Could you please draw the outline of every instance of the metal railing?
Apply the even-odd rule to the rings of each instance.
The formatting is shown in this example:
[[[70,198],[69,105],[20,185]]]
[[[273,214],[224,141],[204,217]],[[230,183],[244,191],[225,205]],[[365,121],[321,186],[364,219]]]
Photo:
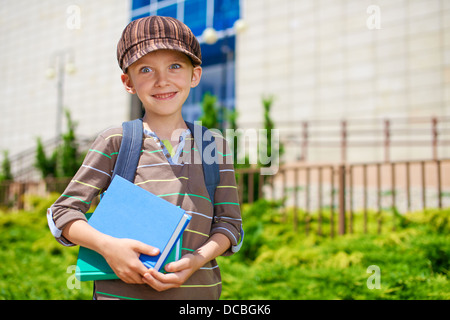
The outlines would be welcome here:
[[[36,161],[36,147],[32,147],[10,157],[11,169],[12,173],[14,177],[14,180],[23,182],[34,181],[39,181],[41,176],[40,172],[36,169],[35,165]],[[45,151],[48,156],[60,145],[62,139],[56,138],[43,141],[43,147]],[[84,137],[77,139],[77,141],[80,150],[87,150],[93,141],[95,139],[91,138]]]
[[[392,219],[395,219],[395,212],[400,213],[421,210],[428,208],[450,208],[450,159],[435,160],[384,162],[321,165],[297,164],[280,167],[277,174],[272,176],[262,176],[259,168],[236,169],[239,197],[242,203],[252,203],[259,198],[278,200],[283,199],[285,208],[292,208],[294,230],[299,230],[299,224],[304,225],[306,234],[311,232],[311,220],[313,216],[316,221],[317,234],[324,235],[323,220],[329,221],[329,234],[332,238],[338,234],[353,233],[355,229],[354,215],[357,211],[362,214],[363,227],[357,226],[367,233],[368,229],[369,212],[373,212],[378,225],[376,232],[380,233],[383,226],[383,214],[392,214]],[[45,197],[51,192],[62,193],[71,179],[64,178],[22,182],[0,182],[0,206],[18,210],[25,209],[24,195],[31,194]],[[299,211],[302,211],[304,221],[299,220]]]
[[[440,160],[428,160],[319,165],[299,164],[280,167],[278,173],[274,176],[259,176],[259,169],[254,168],[237,170],[239,195],[242,202],[252,203],[256,198],[283,199],[285,206],[293,209],[293,228],[297,231],[299,224],[299,210],[303,211],[305,232],[309,233],[310,229],[311,213],[317,214],[317,233],[322,234],[322,222],[325,209],[329,215],[330,233],[332,237],[337,234],[354,233],[354,215],[356,211],[363,213],[363,231],[368,233],[368,211],[375,211],[378,224],[377,232],[381,233],[382,223],[382,212],[390,211],[393,220],[400,213],[422,210],[432,207],[437,208],[443,208],[450,207],[450,158]]]
[[[366,161],[369,157],[375,161],[390,161],[420,159],[430,159],[434,160],[450,157],[450,116],[440,117],[400,117],[378,118],[328,119],[314,119],[302,121],[277,121],[276,126],[280,131],[280,136],[283,143],[289,151],[290,157],[296,161],[319,162],[328,161],[330,156],[340,163]],[[244,122],[240,124],[243,128],[257,128],[263,126],[258,122]],[[371,152],[369,156],[359,156],[367,151]]]

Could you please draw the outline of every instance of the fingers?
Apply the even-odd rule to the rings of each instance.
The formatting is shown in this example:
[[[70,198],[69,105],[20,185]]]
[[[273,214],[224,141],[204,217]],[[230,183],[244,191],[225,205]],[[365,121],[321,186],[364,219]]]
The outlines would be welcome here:
[[[181,271],[190,267],[190,261],[187,259],[183,259],[183,258],[179,260],[174,262],[169,263],[164,267],[165,271],[170,272],[172,273]]]
[[[126,283],[133,284],[131,283],[140,284],[144,284],[142,278],[147,271],[147,269],[139,258],[140,254],[144,254],[154,256],[159,254],[159,250],[153,246],[147,245],[137,240],[125,239],[116,239],[116,241],[111,252],[105,256],[108,263],[120,279]]]
[[[147,269],[139,259],[134,259],[129,264],[129,269],[125,270],[120,277],[124,282],[129,283],[135,283],[140,284],[144,283],[142,279],[143,275],[147,272]],[[144,254],[152,256],[155,256],[159,254],[159,249],[149,245],[143,243],[139,241],[134,241],[133,245],[133,249],[137,254],[137,258],[139,258],[139,254]]]
[[[159,272],[154,269],[149,269],[144,275],[142,281],[152,287],[157,291],[161,292],[173,288],[178,288],[183,282],[178,275],[174,274],[164,274]]]
[[[149,285],[158,291],[163,291],[172,288],[177,288],[181,286],[192,274],[195,271],[192,267],[192,260],[193,256],[188,254],[183,257],[179,260],[175,262],[172,262],[165,266],[165,270],[172,273],[164,274],[153,269],[149,269],[144,275],[142,279],[145,283]]]
[[[132,265],[128,266],[128,268],[121,270],[122,269],[114,270],[116,274],[120,279],[126,283],[131,284],[140,284],[144,283],[141,274],[142,274],[146,272],[146,268],[144,267],[142,263],[141,264],[142,266],[145,271],[141,269],[141,266],[136,265]]]
[[[155,247],[145,244],[139,241],[135,241],[135,251],[141,253],[141,254],[145,254],[151,256],[155,256],[159,254],[159,249]]]
[[[115,270],[116,275],[123,281],[126,283],[131,284],[141,284],[143,283],[142,279],[142,275],[146,273],[147,269],[142,263],[139,259],[137,259],[127,263],[127,264],[122,267],[122,269]]]

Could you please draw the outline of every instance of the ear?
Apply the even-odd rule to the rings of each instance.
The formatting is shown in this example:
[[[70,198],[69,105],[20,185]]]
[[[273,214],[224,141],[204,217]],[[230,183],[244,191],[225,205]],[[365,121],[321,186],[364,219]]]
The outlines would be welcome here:
[[[132,81],[130,76],[129,75],[124,73],[124,74],[121,75],[121,79],[123,84],[126,91],[132,94],[136,94],[136,89],[135,91],[134,85]]]
[[[191,86],[191,88],[195,88],[199,83],[202,75],[202,68],[199,66],[195,67],[194,67],[192,75]]]

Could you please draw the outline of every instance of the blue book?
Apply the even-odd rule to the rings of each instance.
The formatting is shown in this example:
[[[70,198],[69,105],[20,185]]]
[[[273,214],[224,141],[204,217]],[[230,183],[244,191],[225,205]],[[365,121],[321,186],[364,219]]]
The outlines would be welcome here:
[[[140,259],[147,268],[153,268],[159,271],[169,262],[174,260],[181,250],[179,240],[191,218],[184,210],[149,192],[121,177],[116,175],[110,185],[96,209],[88,221],[91,226],[103,233],[118,238],[135,239],[159,249],[160,253],[156,256],[140,255]],[[84,247],[80,247],[77,261],[76,276],[80,281],[118,279],[104,258],[96,252]]]

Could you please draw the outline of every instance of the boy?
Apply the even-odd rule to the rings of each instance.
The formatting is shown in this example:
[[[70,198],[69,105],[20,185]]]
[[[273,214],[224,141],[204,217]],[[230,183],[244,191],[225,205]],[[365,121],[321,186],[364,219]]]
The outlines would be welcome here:
[[[164,274],[151,269],[147,270],[138,258],[140,254],[157,255],[160,249],[129,239],[117,239],[101,233],[89,226],[84,215],[89,208],[92,199],[108,187],[122,138],[122,127],[109,129],[97,137],[78,172],[59,199],[52,205],[47,214],[50,229],[58,241],[66,246],[79,245],[100,252],[120,279],[94,281],[94,299],[219,299],[221,290],[220,272],[215,258],[220,255],[229,255],[233,253],[232,246],[236,246],[240,236],[241,219],[232,159],[229,152],[219,152],[220,181],[212,204],[205,186],[201,162],[193,137],[181,115],[181,108],[188,96],[190,89],[198,85],[202,75],[200,45],[188,27],[174,18],[153,16],[132,21],[124,30],[117,49],[118,62],[123,72],[121,78],[127,92],[138,95],[145,109],[143,145],[134,183],[183,209],[193,217],[182,237],[182,256],[180,260],[168,264],[165,268],[168,273]],[[221,144],[227,149],[225,141],[216,137],[218,151]]]

